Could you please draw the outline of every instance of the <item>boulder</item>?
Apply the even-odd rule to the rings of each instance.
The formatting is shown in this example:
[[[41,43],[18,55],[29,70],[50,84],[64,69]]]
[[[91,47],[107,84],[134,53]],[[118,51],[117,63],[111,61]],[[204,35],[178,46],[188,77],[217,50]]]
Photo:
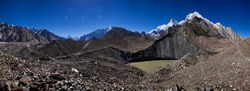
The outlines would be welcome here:
[[[185,55],[180,59],[178,60],[173,64],[173,66],[176,70],[181,69],[182,69],[191,65],[196,65],[194,64],[198,63],[198,61],[196,57],[196,56],[193,55],[189,53]]]
[[[189,53],[187,54],[180,59],[181,60],[183,60],[186,64],[191,65],[195,65],[198,61],[196,57],[196,56],[193,55]]]

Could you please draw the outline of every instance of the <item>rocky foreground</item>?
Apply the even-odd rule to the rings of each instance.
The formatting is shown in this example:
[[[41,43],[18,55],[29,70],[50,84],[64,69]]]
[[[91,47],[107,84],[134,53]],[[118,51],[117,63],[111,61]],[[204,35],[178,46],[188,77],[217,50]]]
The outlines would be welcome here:
[[[210,55],[205,52],[199,51],[199,57],[197,58],[189,54],[186,55],[181,59],[175,62],[174,66],[167,66],[164,68],[153,74],[148,74],[136,68],[130,66],[116,59],[102,55],[97,54],[94,56],[89,55],[68,56],[57,58],[35,59],[31,60],[18,58],[0,51],[0,83],[0,91],[21,90],[105,90],[158,90],[171,90],[169,91],[185,90],[190,91],[197,90],[208,91],[206,90],[241,91],[245,91],[250,90],[250,58],[248,49],[250,48],[250,37],[242,42],[220,40],[213,38],[197,37],[197,40],[203,40],[207,41],[207,43],[213,42],[215,44],[206,48],[210,51],[217,53],[213,55]],[[202,41],[199,41],[195,43],[200,45],[198,46],[202,46]]]
[[[77,61],[73,62],[67,61],[60,61],[52,59],[46,60],[42,60],[42,61],[38,59],[34,60],[22,60],[4,53],[0,52],[1,63],[0,66],[0,75],[1,73],[0,82],[1,82],[0,89],[1,91],[20,90],[83,90],[106,89],[115,89],[119,90],[133,88],[137,88],[138,86],[137,82],[139,82],[141,78],[145,75],[145,73],[133,67],[130,67],[122,63],[113,63],[116,65],[109,64],[105,64],[105,63],[92,60]]]

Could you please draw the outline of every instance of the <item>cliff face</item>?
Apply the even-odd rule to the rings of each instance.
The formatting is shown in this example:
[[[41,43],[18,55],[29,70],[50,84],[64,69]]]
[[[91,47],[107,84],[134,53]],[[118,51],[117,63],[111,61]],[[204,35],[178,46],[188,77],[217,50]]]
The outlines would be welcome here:
[[[126,61],[140,61],[145,60],[162,59],[179,59],[183,56],[188,53],[195,55],[197,55],[198,49],[197,47],[192,44],[188,42],[186,38],[175,34],[174,35],[170,34],[167,35],[156,41],[155,41],[153,45],[146,49],[135,53],[126,53],[126,58],[125,56]]]

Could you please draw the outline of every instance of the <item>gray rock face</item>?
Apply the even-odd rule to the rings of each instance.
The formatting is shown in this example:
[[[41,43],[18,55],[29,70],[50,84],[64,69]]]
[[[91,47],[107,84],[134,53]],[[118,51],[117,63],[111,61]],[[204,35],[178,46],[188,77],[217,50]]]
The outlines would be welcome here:
[[[169,34],[156,41],[153,45],[146,49],[135,53],[127,53],[125,59],[128,61],[138,61],[147,60],[164,59],[179,59],[185,55],[185,54],[189,53],[196,56],[198,51],[198,48],[192,44],[188,42],[186,38],[176,34],[172,35],[173,34]]]

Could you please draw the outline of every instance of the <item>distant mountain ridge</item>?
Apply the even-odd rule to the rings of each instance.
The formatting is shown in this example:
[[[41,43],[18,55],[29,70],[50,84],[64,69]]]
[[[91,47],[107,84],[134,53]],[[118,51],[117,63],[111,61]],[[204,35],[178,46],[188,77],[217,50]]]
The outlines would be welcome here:
[[[25,27],[10,25],[8,23],[2,22],[4,23],[0,24],[0,41],[5,42],[49,42],[55,40],[64,40],[64,38],[54,34],[49,31],[45,29],[41,29],[39,30],[32,28],[32,29]]]
[[[45,29],[41,29],[36,32],[36,33],[44,37],[49,41],[58,40],[65,40],[65,38],[59,36],[54,34],[49,31]]]
[[[135,36],[138,36],[145,35],[145,33],[133,32],[124,28],[120,27],[115,27],[109,26],[108,28],[104,29],[98,29],[95,31],[88,34],[84,34],[86,35],[81,36],[79,40],[81,41],[84,40],[89,40],[95,37],[96,38],[100,38],[106,35],[115,35],[119,37]]]
[[[108,35],[115,35],[122,38],[130,36],[142,36],[142,34],[138,32],[133,32],[128,30],[124,28],[118,27],[113,27],[105,34]]]
[[[86,34],[82,36],[81,36],[79,40],[81,41],[85,40],[89,40],[95,37],[98,38],[100,38],[104,36],[112,27],[112,26],[107,27],[109,28],[103,29],[98,29],[93,32],[89,33],[90,34]]]

